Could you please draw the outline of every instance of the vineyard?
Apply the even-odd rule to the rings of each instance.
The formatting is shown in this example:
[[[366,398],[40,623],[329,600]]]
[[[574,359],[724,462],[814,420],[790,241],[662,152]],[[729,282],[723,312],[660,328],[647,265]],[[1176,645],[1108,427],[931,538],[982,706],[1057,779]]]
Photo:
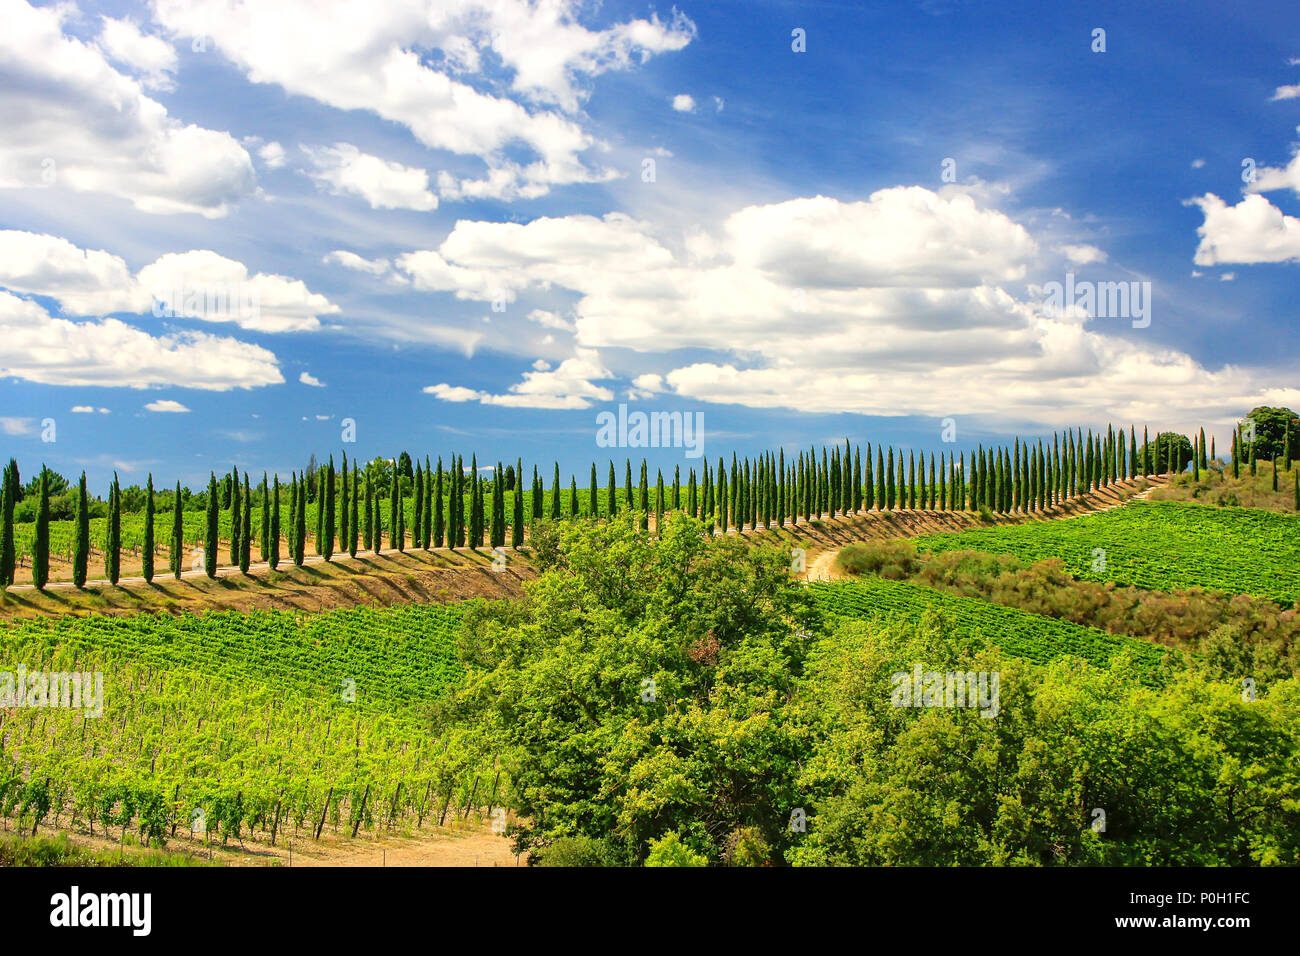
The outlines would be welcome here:
[[[1224,509],[1173,502],[1135,502],[1129,506],[1048,525],[1010,526],[925,536],[916,540],[921,551],[969,550],[1012,554],[1030,561],[1057,557],[1077,577],[1161,591],[1196,587],[1268,598],[1288,606],[1300,599],[1300,518],[1262,510]]]
[[[139,831],[140,839],[155,842],[189,831],[196,815],[214,839],[257,837],[273,842],[285,831],[317,837],[324,826],[351,830],[405,827],[487,806],[501,790],[500,775],[450,735],[432,735],[429,708],[446,685],[459,677],[453,641],[460,610],[439,605],[338,611],[300,619],[286,613],[188,615],[181,617],[94,618],[24,623],[4,631],[7,669],[103,672],[103,716],[88,716],[77,708],[34,708],[0,713],[0,813],[32,832],[40,825]]]
[[[1118,654],[1127,653],[1144,679],[1154,684],[1166,650],[1152,643],[976,600],[951,595],[921,585],[889,580],[869,575],[857,580],[831,584],[817,583],[810,585],[820,606],[828,615],[853,618],[894,617],[915,622],[930,613],[938,614],[949,631],[985,640],[1012,655],[1044,664],[1068,653],[1103,668]]]

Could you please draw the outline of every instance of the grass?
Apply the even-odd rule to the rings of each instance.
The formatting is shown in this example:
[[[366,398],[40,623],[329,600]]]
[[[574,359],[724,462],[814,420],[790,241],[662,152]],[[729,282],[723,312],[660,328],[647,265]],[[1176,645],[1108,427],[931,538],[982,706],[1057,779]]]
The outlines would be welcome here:
[[[908,620],[918,620],[927,613],[938,612],[951,629],[989,641],[1010,655],[1044,663],[1068,654],[1105,668],[1116,655],[1127,652],[1146,681],[1154,683],[1167,650],[1145,641],[973,599],[955,596],[921,585],[867,575],[859,580],[810,585],[819,604],[830,615],[857,619],[898,617]]]
[[[1254,595],[1291,607],[1300,597],[1300,518],[1260,509],[1222,508],[1171,501],[1135,502],[1125,507],[1059,522],[980,529],[954,534],[927,535],[916,539],[919,550],[932,552],[962,550],[1013,554],[1030,562],[1058,557],[1073,576],[1160,591],[1195,588]]]

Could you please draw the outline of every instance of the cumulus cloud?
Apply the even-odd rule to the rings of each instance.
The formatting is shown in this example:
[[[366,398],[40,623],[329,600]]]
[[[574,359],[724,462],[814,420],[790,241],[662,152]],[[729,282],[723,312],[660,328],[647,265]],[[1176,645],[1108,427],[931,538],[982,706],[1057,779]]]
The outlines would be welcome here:
[[[257,187],[250,156],[230,134],[182,122],[144,93],[144,84],[166,76],[168,59],[157,45],[163,41],[141,35],[123,20],[105,26],[100,47],[63,34],[62,25],[73,9],[69,4],[35,8],[23,0],[0,0],[0,115],[5,116],[5,134],[0,144],[0,189],[52,185],[122,197],[144,212],[163,214],[196,213],[219,218]],[[120,72],[107,61],[104,48],[143,76],[139,79]]]
[[[369,260],[357,254],[347,250],[334,250],[323,257],[324,264],[335,264],[351,270],[363,272],[378,277],[391,273],[392,265],[387,259],[380,258]]]
[[[672,100],[672,107],[675,111],[688,113],[694,112],[696,105],[694,98],[690,95],[684,93],[675,95]]]
[[[108,58],[125,67],[137,76],[146,89],[166,91],[173,89],[177,60],[175,49],[161,38],[143,33],[131,19],[116,19],[101,15],[102,27],[96,44]]]
[[[191,411],[190,409],[179,402],[172,400],[157,400],[144,405],[145,409],[151,412],[160,413],[187,413]]]
[[[34,419],[22,417],[0,416],[0,432],[12,437],[23,436],[33,433],[35,426]]]
[[[259,156],[268,168],[275,169],[283,167],[287,161],[286,153],[282,145],[276,141],[271,141],[261,146],[258,151]]]
[[[65,312],[78,315],[155,311],[161,315],[234,322],[242,327],[267,332],[301,331],[319,328],[318,315],[336,313],[340,309],[323,296],[310,291],[301,280],[266,273],[251,274],[245,265],[207,250],[165,254],[132,276],[123,259],[101,250],[82,250],[63,238],[14,230],[0,231],[0,285],[14,291],[56,298]]]
[[[226,0],[156,0],[154,16],[174,37],[207,37],[255,83],[274,84],[342,110],[365,110],[405,126],[426,146],[482,159],[489,169],[485,180],[449,181],[448,188],[466,196],[490,191],[500,198],[547,191],[553,185],[603,180],[610,172],[587,165],[581,155],[597,143],[575,117],[591,78],[607,71],[626,69],[657,54],[683,48],[694,37],[694,26],[683,16],[629,20],[597,31],[580,24],[578,0],[561,0],[540,4],[517,0],[467,0],[452,4],[434,0],[419,0],[386,10],[384,16],[360,15],[350,0],[287,0],[273,4],[234,4]],[[513,97],[480,91],[466,79],[488,80],[480,85],[499,87],[503,70]],[[521,163],[508,154],[522,149],[532,157]],[[293,35],[293,44],[266,41]],[[534,110],[519,99],[543,107]]]
[[[1247,196],[1234,206],[1230,206],[1216,195],[1208,194],[1188,201],[1202,210],[1204,221],[1197,231],[1200,241],[1194,257],[1195,264],[1205,266],[1227,263],[1249,264],[1300,261],[1300,220],[1287,215],[1258,193]]]
[[[444,401],[457,402],[477,401],[483,404],[513,407],[556,409],[581,409],[590,407],[592,401],[610,401],[614,393],[609,389],[595,384],[594,380],[611,378],[612,374],[601,362],[595,350],[578,349],[573,357],[566,359],[553,369],[537,369],[524,373],[522,381],[510,387],[507,393],[497,394],[444,384],[425,387],[422,391]]]
[[[49,385],[150,387],[155,386],[177,386],[217,391],[277,384],[283,381],[275,355],[259,346],[194,331],[154,337],[117,319],[78,322],[51,316],[36,303],[0,291],[0,374]]]
[[[706,232],[710,241],[679,242],[628,216],[574,216],[521,223],[458,222],[434,255],[446,290],[486,289],[508,282],[519,296],[562,288],[572,291],[576,356],[554,372],[531,372],[505,393],[438,387],[430,392],[464,401],[580,407],[606,393],[598,349],[618,348],[658,356],[678,348],[713,354],[661,373],[632,376],[634,397],[662,390],[702,401],[861,414],[984,414],[1057,425],[1082,417],[1103,420],[1168,418],[1164,385],[1177,389],[1189,413],[1214,421],[1242,402],[1263,400],[1260,370],[1228,368],[1213,372],[1183,353],[1117,334],[1130,324],[1073,312],[1058,317],[1013,291],[1041,261],[1039,244],[1023,226],[965,193],[901,187],[879,191],[860,203],[820,196],[740,209]],[[1077,259],[1097,260],[1101,250],[1081,245],[1070,250]]]
[[[1065,244],[1057,247],[1057,250],[1073,264],[1082,265],[1105,263],[1108,257],[1106,253],[1098,248],[1089,244]]]
[[[1279,101],[1300,98],[1300,83],[1293,85],[1284,85],[1277,88],[1272,98],[1272,101]]]
[[[299,380],[300,383],[308,386],[321,388],[326,387],[324,383],[309,373],[305,371],[300,373]]]
[[[364,198],[373,209],[407,209],[426,211],[437,208],[438,198],[429,189],[428,172],[360,152],[357,147],[347,143],[339,143],[332,147],[301,147],[315,167],[310,173],[313,179],[336,194],[350,193]]]

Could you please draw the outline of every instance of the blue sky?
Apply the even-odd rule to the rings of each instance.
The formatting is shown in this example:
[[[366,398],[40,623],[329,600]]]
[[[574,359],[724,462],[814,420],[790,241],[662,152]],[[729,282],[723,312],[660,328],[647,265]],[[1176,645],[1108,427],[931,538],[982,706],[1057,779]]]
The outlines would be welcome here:
[[[1125,422],[1226,432],[1253,404],[1300,404],[1300,348],[1292,331],[1300,256],[1300,19],[1291,3],[1254,3],[1247,18],[1206,3],[1093,4],[855,3],[526,3],[513,0],[355,4],[197,0],[47,6],[0,3],[0,438],[29,474],[42,460],[67,473],[198,483],[231,465],[289,473],[311,454],[475,453],[579,470],[611,454],[596,445],[596,414],[618,407],[704,412],[706,455],[853,439],[939,450],[942,419],[956,420],[959,449],[1004,436]],[[1044,295],[1070,273],[1076,283],[1133,283],[1149,292],[1149,322],[1084,307],[1050,310]],[[652,466],[690,465],[678,448],[650,453]],[[356,421],[357,443],[341,444],[341,420]],[[248,307],[224,309],[207,301],[226,292]]]

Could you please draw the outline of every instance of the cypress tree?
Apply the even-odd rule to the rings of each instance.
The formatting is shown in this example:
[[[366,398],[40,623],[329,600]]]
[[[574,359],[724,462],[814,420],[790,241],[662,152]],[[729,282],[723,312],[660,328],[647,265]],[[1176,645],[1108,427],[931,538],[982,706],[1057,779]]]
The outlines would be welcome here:
[[[917,500],[917,489],[916,485],[917,479],[915,455],[913,451],[909,450],[908,475],[908,508],[915,511]]]
[[[650,505],[649,501],[647,463],[644,458],[640,470],[639,493],[639,509],[641,516],[640,521],[642,530],[648,530],[649,524],[649,513]]]
[[[1200,455],[1198,439],[1194,438],[1193,452],[1192,456],[1193,472],[1193,480],[1198,483],[1200,479]]]
[[[608,516],[612,517],[616,515],[618,510],[617,501],[616,482],[614,466],[611,459],[609,467],[607,490],[607,512]]]
[[[439,548],[444,547],[444,537],[446,530],[446,517],[444,511],[444,481],[442,460],[439,456],[435,476],[434,499],[433,538],[434,547]],[[517,473],[515,494],[516,498],[521,498],[522,470]]]
[[[560,472],[558,462],[554,463],[553,481],[550,498],[550,519],[557,520],[561,518]]]
[[[885,478],[886,482],[884,499],[886,510],[893,510],[896,490],[895,485],[894,462],[894,453],[891,445],[888,451]]]
[[[399,492],[400,482],[400,475],[395,466],[390,483],[389,504],[389,549],[398,549],[398,514],[400,506],[400,496]]]
[[[1239,479],[1240,475],[1239,465],[1240,459],[1239,450],[1240,446],[1239,442],[1240,428],[1238,425],[1234,430],[1231,451],[1233,470],[1233,479]]]
[[[680,466],[675,466],[674,475],[672,486],[671,509],[674,511],[681,510]]]
[[[247,574],[251,563],[251,495],[247,472],[243,476],[244,484],[242,503],[242,522],[243,532],[241,536],[239,562],[240,569],[243,574]]]
[[[662,528],[665,500],[662,470],[658,470],[657,477],[655,499],[655,512],[656,516],[655,533],[657,537],[662,537]]]
[[[493,479],[493,494],[491,544],[492,548],[504,546],[505,542],[504,477],[504,471],[499,460]],[[574,494],[576,507],[576,488]]]
[[[171,549],[169,563],[169,568],[175,579],[180,579],[182,572],[184,540],[181,482],[177,481],[174,496],[172,520]]]
[[[364,497],[362,539],[363,547],[365,551],[377,550],[374,546],[374,538],[373,483],[368,479],[365,486]]]
[[[897,467],[898,472],[897,479],[897,496],[896,500],[899,508],[901,510],[906,508],[906,474],[904,468],[903,456],[900,448],[898,456]]]
[[[14,568],[16,559],[13,522],[16,494],[13,489],[16,483],[17,463],[12,458],[3,471],[3,477],[0,481],[0,590],[14,582]]]
[[[1279,458],[1275,455],[1272,462],[1272,489],[1275,493],[1279,490],[1278,485],[1278,472]]]
[[[73,575],[74,584],[78,589],[83,588],[86,580],[90,542],[89,535],[88,495],[85,472],[83,471],[79,480],[77,507],[75,521],[75,541]]]
[[[697,477],[693,468],[690,468],[688,474],[687,496],[686,509],[688,514],[694,518],[699,517],[698,510],[698,496]]]
[[[322,500],[325,512],[324,519],[324,546],[322,554],[326,561],[331,561],[334,551],[336,524],[336,475],[334,461],[331,453],[325,472],[325,487],[322,494],[318,495],[318,500]]]
[[[632,474],[630,466],[630,459],[625,459],[625,495],[624,499],[625,505],[628,510],[635,510],[635,500],[633,496]]]
[[[272,499],[270,509],[270,529],[267,536],[268,546],[267,559],[270,570],[275,571],[278,566],[280,558],[280,488],[277,474],[273,479],[273,483],[271,491]]]
[[[424,501],[424,477],[421,465],[417,461],[414,474],[413,527],[413,537],[412,546],[417,549],[422,546],[423,513]]]
[[[1300,469],[1296,469],[1293,473],[1294,487],[1294,509],[1300,513]]]
[[[776,523],[778,528],[783,527],[788,511],[786,496],[788,489],[784,451],[782,447],[779,451],[779,460],[777,470],[777,500]]]
[[[154,490],[151,473],[147,478],[144,528],[142,552],[142,575],[147,584],[151,584],[154,574],[155,528],[155,513]]]
[[[39,488],[39,499],[34,538],[32,572],[33,582],[37,590],[43,591],[48,581],[49,573],[49,527],[50,517],[48,471],[42,463]]]
[[[267,561],[269,556],[270,514],[270,489],[267,472],[264,471],[263,482],[261,488],[262,496],[260,530],[260,557],[263,562]]]
[[[106,565],[107,576],[113,585],[117,585],[120,575],[121,541],[120,488],[116,472],[111,486],[107,532]]]
[[[345,450],[342,454],[342,461],[339,476],[340,485],[339,528],[338,540],[340,553],[349,551],[351,520],[351,500],[349,474],[349,468]]]
[[[724,460],[720,456],[717,471],[717,497],[715,506],[717,513],[718,526],[721,532],[725,533],[728,529],[730,517],[728,513],[728,484]]]
[[[524,541],[524,513],[522,487],[522,465],[520,459],[516,472],[516,486],[512,495],[513,510],[512,531],[512,547],[517,550],[521,547]]]
[[[580,510],[577,487],[576,489],[576,476],[571,473],[571,481],[569,501],[569,512],[570,516],[575,518],[579,516]]]
[[[214,473],[210,473],[207,502],[204,549],[205,573],[209,579],[215,579],[217,570],[219,522],[219,492]]]
[[[594,520],[599,517],[598,482],[596,466],[594,461],[591,466],[590,475],[589,500],[589,510],[591,519]]]
[[[229,498],[230,502],[230,523],[231,529],[229,545],[230,549],[230,565],[237,565],[239,561],[240,547],[240,522],[242,511],[240,497],[239,475],[237,467],[232,466],[231,489]]]
[[[352,477],[349,494],[350,504],[348,552],[351,557],[355,558],[358,550],[359,493],[359,483],[360,475],[358,467],[354,458],[352,469]]]
[[[300,567],[304,564],[305,558],[306,524],[306,510],[307,490],[305,480],[298,479],[296,483],[296,500],[293,517],[293,544],[292,549],[293,563]]]

